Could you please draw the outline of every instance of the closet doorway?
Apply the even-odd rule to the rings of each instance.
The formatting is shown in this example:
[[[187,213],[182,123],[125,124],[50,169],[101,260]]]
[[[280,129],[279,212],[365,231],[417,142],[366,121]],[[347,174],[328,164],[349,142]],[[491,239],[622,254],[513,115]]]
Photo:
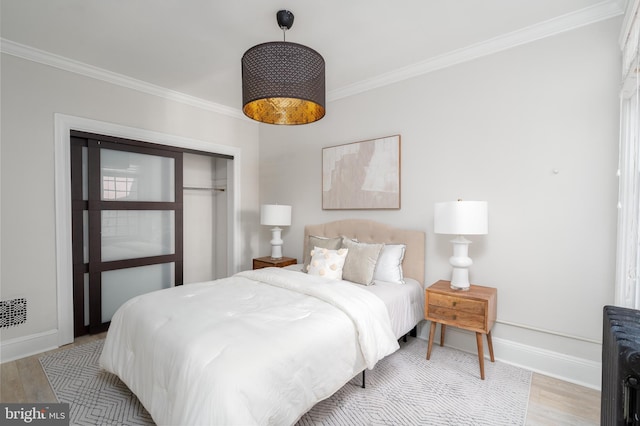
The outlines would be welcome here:
[[[208,280],[227,275],[227,220],[226,181],[227,165],[234,157],[197,152],[139,141],[80,132],[71,131],[72,252],[73,263],[74,337],[106,331],[114,313],[124,302],[140,294],[189,282]],[[185,176],[189,184],[183,184]],[[185,263],[185,251],[189,257]]]
[[[184,219],[183,230],[184,248],[183,255],[184,259],[183,280],[185,284],[212,280],[228,276],[228,236],[227,228],[229,207],[227,178],[231,165],[231,160],[217,156],[189,153],[183,153],[183,189]]]

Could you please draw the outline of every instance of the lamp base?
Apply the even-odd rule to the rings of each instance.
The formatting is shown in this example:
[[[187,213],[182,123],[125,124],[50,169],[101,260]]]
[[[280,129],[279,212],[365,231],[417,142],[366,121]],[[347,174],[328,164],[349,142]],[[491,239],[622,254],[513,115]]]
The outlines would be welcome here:
[[[272,234],[272,238],[270,242],[272,246],[271,259],[276,260],[280,259],[283,257],[282,253],[282,249],[283,241],[281,238],[281,233],[282,229],[278,227],[271,228]]]
[[[468,269],[473,263],[472,259],[468,255],[468,246],[472,242],[461,235],[450,241],[453,245],[453,255],[449,260],[453,268],[450,287],[455,290],[460,290],[464,291],[469,290],[470,286],[469,280]]]
[[[468,278],[468,270],[465,269],[463,270],[456,268],[454,268],[450,285],[450,289],[461,291],[468,291],[470,288],[470,284]],[[461,277],[458,275],[464,275],[462,274],[466,273],[466,277]]]
[[[469,291],[470,289],[470,287],[462,288],[456,287],[452,285],[450,285],[450,287],[452,290],[459,291]]]

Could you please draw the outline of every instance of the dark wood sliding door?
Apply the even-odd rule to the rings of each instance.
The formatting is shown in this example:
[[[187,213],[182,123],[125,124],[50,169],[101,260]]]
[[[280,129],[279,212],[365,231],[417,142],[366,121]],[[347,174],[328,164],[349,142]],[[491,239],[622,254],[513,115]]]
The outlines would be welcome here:
[[[72,131],[71,143],[72,221],[74,296],[74,334],[98,333],[107,329],[112,316],[120,305],[137,295],[183,283],[183,243],[182,152],[154,144]]]

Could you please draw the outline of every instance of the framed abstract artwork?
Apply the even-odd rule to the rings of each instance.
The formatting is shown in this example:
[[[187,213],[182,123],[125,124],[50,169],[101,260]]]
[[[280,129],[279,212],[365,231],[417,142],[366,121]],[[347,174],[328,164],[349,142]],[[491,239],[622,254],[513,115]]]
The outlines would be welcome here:
[[[400,209],[401,190],[400,186],[401,144],[400,134],[369,140],[323,148],[322,153],[322,208],[326,210],[359,209]]]

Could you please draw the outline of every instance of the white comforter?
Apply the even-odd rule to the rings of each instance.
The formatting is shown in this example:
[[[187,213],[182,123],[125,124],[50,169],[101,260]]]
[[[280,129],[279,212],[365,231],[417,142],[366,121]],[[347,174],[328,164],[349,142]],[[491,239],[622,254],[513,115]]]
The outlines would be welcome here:
[[[267,268],[254,271],[246,271],[225,279],[176,287],[151,293],[132,299],[123,305],[113,317],[100,360],[103,368],[119,376],[138,397],[158,425],[286,425],[294,423],[317,402],[331,395],[365,367],[372,368],[377,361],[398,348],[384,304],[375,296],[350,283],[326,280],[298,272],[277,268]]]

